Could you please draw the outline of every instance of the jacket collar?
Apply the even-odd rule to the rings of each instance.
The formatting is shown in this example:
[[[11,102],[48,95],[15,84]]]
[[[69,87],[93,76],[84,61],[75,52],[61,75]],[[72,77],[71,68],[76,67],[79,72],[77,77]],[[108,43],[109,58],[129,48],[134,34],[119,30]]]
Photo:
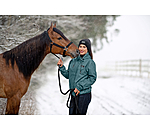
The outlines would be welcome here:
[[[89,54],[89,52],[87,52],[83,57],[82,59],[80,56],[81,55],[78,55],[77,60],[79,60],[83,61],[87,59],[90,59],[91,58]]]

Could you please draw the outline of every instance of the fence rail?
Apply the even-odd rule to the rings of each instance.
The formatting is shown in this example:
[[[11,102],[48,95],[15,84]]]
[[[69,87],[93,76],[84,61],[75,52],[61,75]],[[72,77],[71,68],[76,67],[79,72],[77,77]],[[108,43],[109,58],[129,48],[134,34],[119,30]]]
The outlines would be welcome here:
[[[107,62],[106,66],[108,67],[105,67],[109,70],[116,72],[118,74],[130,76],[143,77],[145,77],[150,78],[150,60],[144,60],[140,59],[138,60],[133,60],[119,61],[111,62]]]

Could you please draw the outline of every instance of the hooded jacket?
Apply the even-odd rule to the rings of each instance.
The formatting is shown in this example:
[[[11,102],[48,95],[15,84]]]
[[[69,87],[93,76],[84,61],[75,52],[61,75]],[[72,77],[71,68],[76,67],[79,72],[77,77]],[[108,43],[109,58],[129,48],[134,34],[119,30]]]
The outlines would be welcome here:
[[[91,89],[91,85],[95,82],[97,77],[96,68],[95,62],[92,60],[88,52],[83,56],[83,58],[80,57],[80,55],[77,57],[71,60],[68,67],[68,69],[67,71],[64,65],[61,67],[60,68],[61,73],[65,78],[69,79],[69,85],[70,89],[72,89],[77,88],[80,92],[80,94],[83,94],[90,93],[92,88]],[[75,96],[75,95],[74,91],[72,94]]]

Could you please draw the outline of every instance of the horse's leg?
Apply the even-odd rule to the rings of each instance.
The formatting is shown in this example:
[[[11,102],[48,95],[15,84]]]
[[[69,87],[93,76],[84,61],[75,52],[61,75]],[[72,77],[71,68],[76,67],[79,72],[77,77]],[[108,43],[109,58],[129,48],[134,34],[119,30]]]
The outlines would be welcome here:
[[[18,115],[20,103],[21,98],[20,94],[17,93],[17,94],[11,97],[12,98],[7,98],[7,102],[6,113],[4,114],[9,115]]]

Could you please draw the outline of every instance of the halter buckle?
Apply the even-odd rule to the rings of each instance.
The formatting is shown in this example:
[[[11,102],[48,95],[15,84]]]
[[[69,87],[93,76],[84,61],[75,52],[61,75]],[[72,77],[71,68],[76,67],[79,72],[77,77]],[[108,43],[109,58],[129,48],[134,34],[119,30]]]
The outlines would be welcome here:
[[[67,51],[68,49],[68,47],[64,47],[64,51]]]

